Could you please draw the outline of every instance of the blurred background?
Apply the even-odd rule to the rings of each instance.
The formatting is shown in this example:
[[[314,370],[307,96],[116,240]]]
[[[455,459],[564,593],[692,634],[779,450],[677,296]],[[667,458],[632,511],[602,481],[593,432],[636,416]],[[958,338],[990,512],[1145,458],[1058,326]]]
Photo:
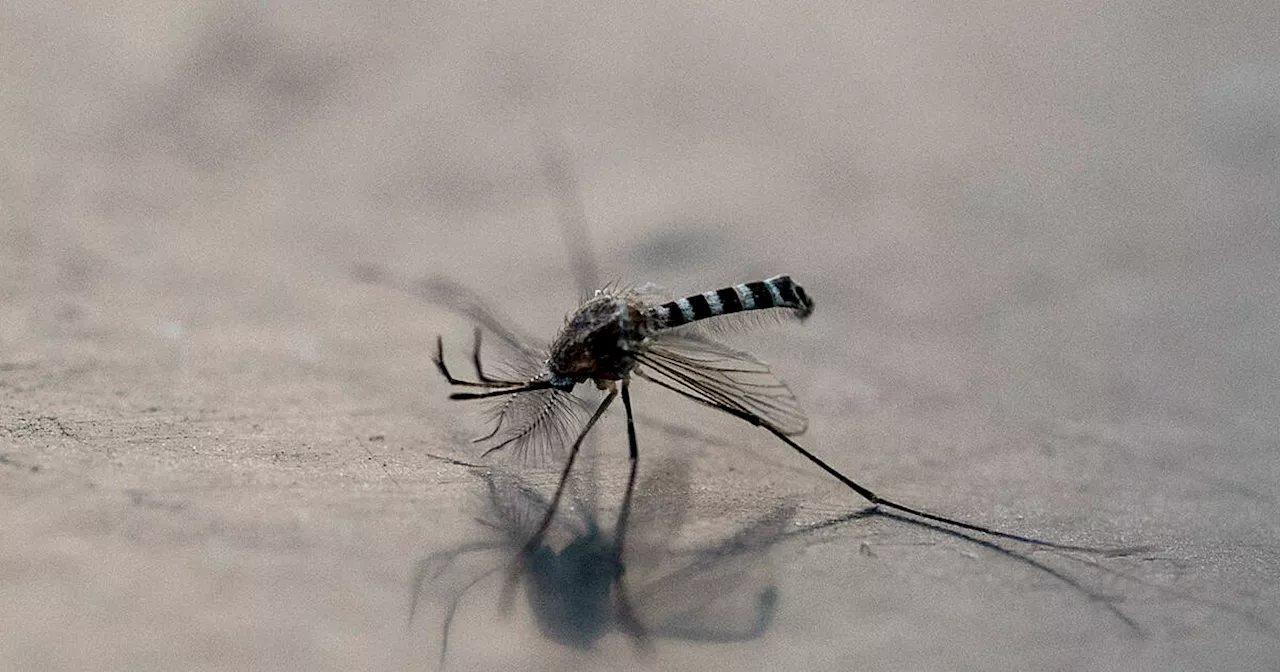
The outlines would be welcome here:
[[[1040,553],[1119,605],[1141,628],[1141,635],[1065,584],[966,543],[884,521],[858,521],[809,544],[780,570],[778,617],[762,639],[732,646],[663,643],[641,658],[620,638],[581,656],[540,640],[526,615],[500,618],[495,590],[475,595],[455,623],[456,669],[654,665],[671,669],[1267,669],[1277,660],[1280,453],[1280,51],[1273,3],[706,3],[671,1],[602,8],[590,3],[101,3],[88,7],[13,2],[0,9],[0,293],[0,666],[16,669],[432,669],[437,626],[406,623],[411,568],[425,553],[469,537],[478,484],[457,461],[477,461],[478,408],[450,402],[429,358],[439,333],[460,368],[472,328],[463,317],[369,278],[444,277],[477,291],[513,321],[548,339],[580,297],[541,153],[550,137],[562,144],[605,281],[658,283],[681,295],[788,272],[817,300],[815,317],[733,340],[773,364],[811,415],[805,445],[881,495],[1037,537],[1098,546],[1149,545],[1141,554],[1083,561]],[[812,520],[863,506],[766,435],[637,385],[643,451],[695,454],[706,534],[723,531],[791,496]],[[621,427],[611,418],[601,448],[623,456]]]

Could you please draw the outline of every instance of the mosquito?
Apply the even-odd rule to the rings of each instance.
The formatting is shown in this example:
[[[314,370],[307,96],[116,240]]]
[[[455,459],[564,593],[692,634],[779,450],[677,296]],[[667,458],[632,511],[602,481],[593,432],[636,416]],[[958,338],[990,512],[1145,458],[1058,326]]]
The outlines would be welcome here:
[[[525,550],[538,547],[554,516],[580,448],[606,410],[620,397],[625,411],[630,470],[616,529],[621,550],[636,480],[639,450],[630,393],[631,380],[640,378],[699,404],[721,411],[766,431],[871,504],[981,534],[1062,550],[1093,551],[1097,549],[1056,543],[1005,532],[915,508],[886,498],[844,475],[793,439],[807,429],[807,421],[793,393],[764,362],[749,354],[718,343],[713,337],[715,327],[728,328],[750,314],[770,314],[802,321],[811,315],[815,304],[803,287],[784,274],[761,281],[750,282],[668,301],[651,288],[599,290],[567,318],[566,323],[544,352],[523,348],[527,360],[522,377],[497,378],[486,374],[481,361],[481,331],[476,331],[472,358],[476,380],[455,378],[445,363],[443,339],[438,337],[434,363],[450,385],[474,389],[451,393],[451,400],[502,399],[492,431],[476,441],[493,441],[485,453],[556,450],[573,435],[554,494]],[[583,401],[572,393],[577,386],[590,383],[606,394],[579,429]]]

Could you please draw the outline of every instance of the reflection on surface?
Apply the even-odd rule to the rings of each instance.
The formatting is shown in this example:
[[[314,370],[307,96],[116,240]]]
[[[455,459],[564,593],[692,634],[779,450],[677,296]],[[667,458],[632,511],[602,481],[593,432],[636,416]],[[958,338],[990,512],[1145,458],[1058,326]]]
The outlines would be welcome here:
[[[514,475],[489,471],[479,473],[487,485],[486,512],[479,520],[489,531],[486,539],[430,555],[419,562],[412,586],[411,618],[419,611],[422,595],[432,591],[445,605],[441,631],[440,662],[446,659],[450,626],[469,590],[492,576],[497,582],[508,572],[521,585],[542,636],[570,647],[589,649],[612,630],[626,634],[639,649],[647,648],[652,637],[709,642],[743,641],[759,637],[771,625],[778,597],[769,577],[768,549],[784,538],[795,514],[794,506],[781,505],[741,526],[729,537],[690,548],[675,548],[689,507],[688,466],[679,460],[664,463],[637,488],[625,549],[620,549],[614,534],[603,529],[591,497],[582,496],[590,487],[575,482],[574,506],[561,508],[541,545],[527,549],[549,501],[525,481]],[[511,601],[510,584],[503,601]]]
[[[771,627],[779,597],[770,575],[769,551],[792,537],[807,545],[832,539],[831,534],[853,521],[879,519],[967,543],[1036,571],[1096,606],[1138,637],[1143,628],[1116,604],[1124,597],[1112,589],[1095,587],[1055,560],[1083,563],[1091,571],[1121,577],[1099,561],[1150,551],[1144,547],[1097,549],[1094,553],[1004,545],[969,532],[870,507],[815,522],[797,524],[795,506],[779,505],[712,542],[681,545],[690,511],[689,465],[675,460],[664,462],[637,487],[624,549],[620,550],[614,532],[601,525],[592,490],[595,479],[589,474],[573,480],[572,506],[561,506],[541,545],[528,547],[548,506],[547,498],[521,477],[503,472],[476,471],[486,486],[483,515],[477,519],[487,531],[485,538],[428,556],[419,562],[412,585],[411,619],[428,593],[442,608],[439,651],[442,666],[446,658],[452,621],[472,588],[490,578],[493,585],[504,585],[502,608],[510,608],[518,587],[543,638],[577,649],[589,650],[613,631],[623,634],[642,652],[661,638],[701,642],[741,642],[760,637]],[[865,542],[862,552],[875,557]]]

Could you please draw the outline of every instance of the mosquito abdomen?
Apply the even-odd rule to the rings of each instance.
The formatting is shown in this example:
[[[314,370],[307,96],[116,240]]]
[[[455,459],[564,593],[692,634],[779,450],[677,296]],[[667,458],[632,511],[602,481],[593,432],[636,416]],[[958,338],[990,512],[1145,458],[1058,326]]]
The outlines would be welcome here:
[[[792,309],[800,319],[808,318],[813,309],[813,303],[801,286],[793,282],[789,276],[781,275],[761,281],[740,284],[671,301],[652,308],[650,313],[658,328],[669,328],[712,317],[745,311],[773,308]]]

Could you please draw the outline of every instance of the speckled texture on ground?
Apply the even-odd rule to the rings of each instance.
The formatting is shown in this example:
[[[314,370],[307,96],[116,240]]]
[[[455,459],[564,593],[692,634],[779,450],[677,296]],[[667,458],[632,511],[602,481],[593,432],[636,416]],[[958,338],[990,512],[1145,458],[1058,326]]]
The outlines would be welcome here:
[[[7,669],[432,669],[440,609],[407,626],[410,575],[420,557],[472,538],[479,482],[454,460],[476,460],[477,408],[449,401],[429,359],[438,332],[461,360],[471,327],[459,316],[363,278],[371,268],[400,279],[439,274],[479,291],[520,325],[549,336],[577,299],[552,196],[539,171],[537,128],[564,134],[605,278],[697,291],[788,272],[817,300],[815,317],[733,340],[774,364],[811,415],[805,444],[877,491],[935,510],[1050,540],[1151,549],[1091,565],[1047,552],[1034,555],[1114,599],[1142,635],[1061,582],[974,545],[882,519],[853,521],[780,554],[778,617],[765,637],[733,646],[660,641],[642,655],[617,636],[585,655],[540,640],[526,613],[500,617],[496,585],[480,586],[455,623],[452,669],[548,669],[647,666],[668,669],[1272,669],[1279,658],[1280,512],[1280,359],[1280,48],[1268,4],[1150,6],[1146,3],[821,3],[767,8],[682,2],[601,9],[590,3],[443,4],[138,3],[76,7],[16,1],[0,17],[0,530],[0,667]],[[693,533],[713,536],[791,497],[808,523],[863,506],[763,433],[637,385],[645,464],[674,451],[696,458]],[[610,416],[601,447],[622,459],[622,427]]]

